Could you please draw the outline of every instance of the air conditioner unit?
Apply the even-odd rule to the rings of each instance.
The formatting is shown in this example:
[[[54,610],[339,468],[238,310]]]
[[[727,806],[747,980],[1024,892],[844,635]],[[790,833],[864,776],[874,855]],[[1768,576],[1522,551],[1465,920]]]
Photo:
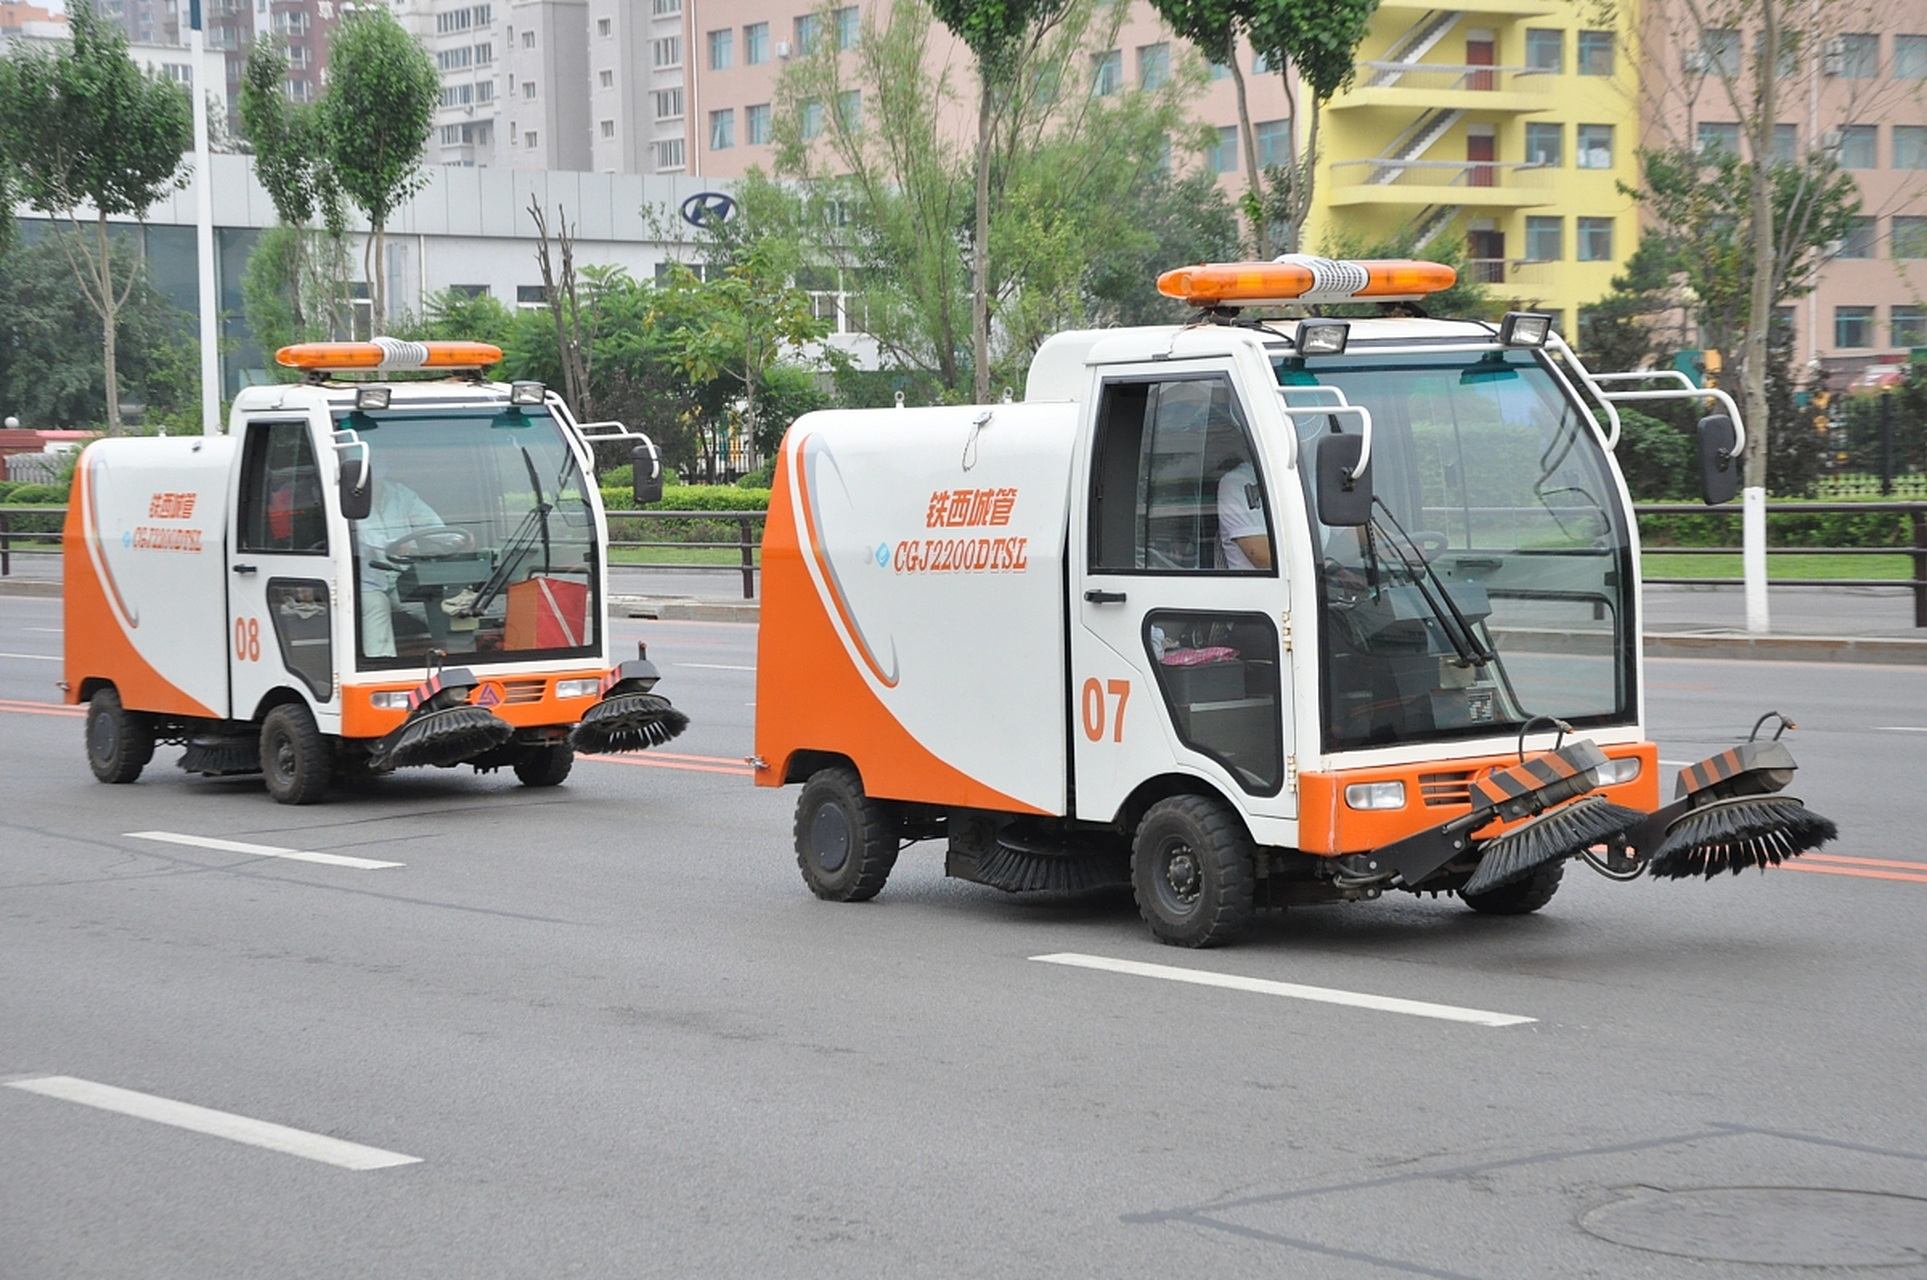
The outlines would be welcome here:
[[[1835,37],[1829,39],[1824,43],[1821,69],[1824,75],[1831,77],[1841,76],[1845,69],[1846,44],[1843,38]]]
[[[791,44],[787,41],[777,41],[775,44],[775,55],[780,59],[787,59],[791,57]]]
[[[1844,138],[1842,130],[1827,130],[1823,135],[1823,149],[1835,152],[1839,151],[1843,144]]]
[[[1689,50],[1682,55],[1682,64],[1685,72],[1694,75],[1704,75],[1711,69],[1712,60],[1705,50]]]

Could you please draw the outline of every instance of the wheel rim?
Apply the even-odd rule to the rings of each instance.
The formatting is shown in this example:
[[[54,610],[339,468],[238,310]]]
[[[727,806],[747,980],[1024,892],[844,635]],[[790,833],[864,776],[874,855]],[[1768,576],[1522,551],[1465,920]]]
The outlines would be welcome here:
[[[1172,841],[1161,847],[1154,865],[1154,887],[1161,904],[1173,915],[1187,915],[1196,908],[1202,889],[1202,868],[1200,860],[1189,844],[1182,841]]]
[[[844,866],[849,857],[851,831],[848,819],[839,805],[829,803],[819,807],[812,821],[810,831],[810,845],[813,858],[821,869],[827,873],[834,873]]]
[[[95,759],[105,761],[113,759],[117,745],[117,727],[111,714],[99,713],[94,715],[88,729],[88,745]]]
[[[284,780],[293,778],[296,768],[296,754],[292,737],[286,733],[275,734],[270,744],[269,757],[277,777]]]

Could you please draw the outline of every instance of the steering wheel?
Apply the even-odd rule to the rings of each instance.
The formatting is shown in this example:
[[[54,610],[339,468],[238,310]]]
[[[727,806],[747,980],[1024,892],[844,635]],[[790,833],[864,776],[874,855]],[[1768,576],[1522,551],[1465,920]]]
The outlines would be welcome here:
[[[384,548],[384,556],[402,560],[442,558],[470,553],[477,547],[475,536],[467,529],[445,526],[414,531],[390,542]]]

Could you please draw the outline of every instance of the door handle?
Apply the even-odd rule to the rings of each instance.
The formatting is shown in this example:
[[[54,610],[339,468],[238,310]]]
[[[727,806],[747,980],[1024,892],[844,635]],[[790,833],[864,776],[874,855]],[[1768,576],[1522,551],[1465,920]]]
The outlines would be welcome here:
[[[257,573],[257,567],[250,564],[236,564],[232,566],[232,571],[238,575],[251,575]]]
[[[1126,593],[1108,591],[1097,589],[1086,590],[1083,597],[1086,602],[1101,604],[1108,603],[1124,603],[1127,598]]]

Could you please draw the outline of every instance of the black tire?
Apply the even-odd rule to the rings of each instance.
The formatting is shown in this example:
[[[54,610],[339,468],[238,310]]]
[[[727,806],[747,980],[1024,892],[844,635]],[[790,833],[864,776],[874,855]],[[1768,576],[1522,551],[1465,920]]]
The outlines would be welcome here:
[[[1478,913],[1499,915],[1523,915],[1537,911],[1552,899],[1563,879],[1565,862],[1561,860],[1542,865],[1526,875],[1482,893],[1461,895],[1466,904]]]
[[[883,888],[898,856],[900,844],[884,807],[864,793],[859,775],[851,768],[837,767],[819,770],[806,781],[798,800],[794,831],[798,864],[807,885],[816,896],[827,901],[854,902],[870,900]]]
[[[570,774],[575,754],[570,745],[564,744],[531,747],[513,765],[514,772],[523,785],[533,787],[552,787],[561,784]]]
[[[331,742],[319,731],[305,703],[286,703],[271,709],[261,724],[260,762],[267,791],[277,802],[290,805],[305,805],[319,802],[326,795],[333,772],[333,752]]]
[[[1154,803],[1141,820],[1133,844],[1132,881],[1141,916],[1159,940],[1169,945],[1198,948],[1222,945],[1243,930],[1254,911],[1254,844],[1238,816],[1218,799],[1186,794]]]
[[[104,687],[93,694],[88,706],[85,729],[85,743],[90,766],[97,779],[103,783],[124,784],[136,781],[154,754],[155,742],[151,721],[144,714],[124,710],[116,689]]]

